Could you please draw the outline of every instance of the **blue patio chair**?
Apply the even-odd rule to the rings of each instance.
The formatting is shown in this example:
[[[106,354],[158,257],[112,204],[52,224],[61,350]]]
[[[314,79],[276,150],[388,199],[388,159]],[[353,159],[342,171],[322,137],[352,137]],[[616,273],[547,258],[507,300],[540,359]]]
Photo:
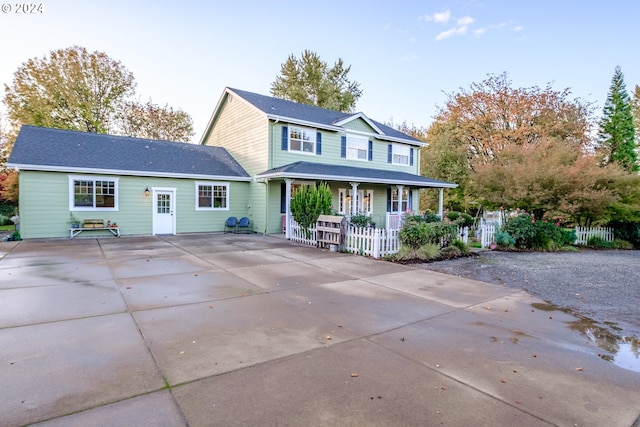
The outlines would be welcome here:
[[[250,219],[247,217],[242,217],[239,221],[237,225],[238,229],[237,228],[237,232],[243,232],[250,233]]]
[[[232,232],[235,233],[237,232],[238,221],[236,217],[229,217],[226,221],[224,227],[224,232],[226,233],[228,229],[232,229]]]

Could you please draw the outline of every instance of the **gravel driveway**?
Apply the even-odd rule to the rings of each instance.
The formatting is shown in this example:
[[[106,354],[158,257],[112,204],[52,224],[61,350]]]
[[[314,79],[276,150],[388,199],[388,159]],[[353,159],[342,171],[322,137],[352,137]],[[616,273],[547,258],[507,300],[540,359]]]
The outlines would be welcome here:
[[[534,295],[560,308],[568,309],[575,314],[589,318],[616,331],[618,335],[640,337],[640,251],[597,250],[583,250],[578,252],[534,253],[487,251],[480,252],[479,256],[415,265],[417,267],[519,289],[523,289]]]

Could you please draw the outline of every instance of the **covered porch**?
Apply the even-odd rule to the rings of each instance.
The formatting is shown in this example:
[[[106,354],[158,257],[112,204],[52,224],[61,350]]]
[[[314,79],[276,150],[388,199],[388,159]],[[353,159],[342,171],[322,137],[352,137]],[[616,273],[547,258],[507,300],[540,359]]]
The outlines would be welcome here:
[[[282,228],[287,238],[291,238],[292,220],[290,208],[291,198],[297,186],[314,184],[318,182],[327,182],[332,190],[334,212],[350,218],[355,215],[368,215],[378,228],[398,229],[402,217],[407,211],[414,212],[418,211],[419,196],[418,192],[423,189],[433,189],[439,191],[438,214],[443,215],[443,192],[445,188],[456,188],[456,184],[440,181],[417,175],[395,171],[306,162],[296,162],[258,174],[255,180],[271,185],[280,185],[280,212],[268,211],[267,215],[282,215]]]

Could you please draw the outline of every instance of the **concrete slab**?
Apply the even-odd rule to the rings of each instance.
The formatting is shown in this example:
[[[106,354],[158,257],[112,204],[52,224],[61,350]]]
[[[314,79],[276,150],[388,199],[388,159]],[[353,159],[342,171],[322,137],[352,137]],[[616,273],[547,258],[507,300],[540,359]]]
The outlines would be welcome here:
[[[527,330],[515,330],[495,322],[488,322],[486,317],[464,310],[459,310],[431,320],[408,326],[373,337],[373,341],[485,394],[555,425],[632,425],[640,410],[640,390],[638,386],[640,378],[637,374],[629,375],[612,364],[578,348],[567,348],[563,342],[558,343],[533,335]],[[565,327],[557,322],[557,328]]]
[[[163,307],[196,303],[254,295],[265,291],[225,271],[212,269],[191,274],[170,274],[124,279],[118,281],[122,293],[130,309],[135,311]]]
[[[71,284],[9,289],[2,291],[0,301],[0,328],[64,320],[84,317],[97,316],[125,312],[127,308],[117,287],[113,281],[104,281],[100,282],[86,282]]]
[[[353,256],[349,254],[337,253],[313,247],[300,245],[291,245],[287,246],[280,246],[268,249],[265,250],[268,252],[273,253],[299,261],[305,261],[314,260],[322,258],[328,258],[335,259],[339,257],[344,257],[348,258]]]
[[[93,259],[87,262],[74,258],[67,258],[66,262],[61,262],[52,263],[44,262],[29,266],[17,266],[15,265],[4,268],[0,268],[0,289],[19,288],[65,284],[69,283],[96,282],[111,280],[112,276],[111,272],[104,262]]]
[[[220,252],[211,254],[204,254],[200,255],[201,258],[208,261],[215,266],[226,269],[232,268],[264,265],[290,262],[290,259],[276,254],[258,250],[243,250],[239,251]]]
[[[356,278],[363,278],[401,272],[408,272],[416,269],[403,265],[375,259],[357,256],[349,256],[347,257],[325,257],[308,261],[311,264],[322,268],[328,270],[341,273]]]
[[[192,273],[211,269],[212,265],[198,257],[191,255],[184,255],[173,257],[157,257],[114,259],[107,261],[114,278],[119,279],[156,275],[186,273]]]
[[[347,280],[352,278],[343,274],[325,270],[303,262],[295,262],[236,268],[232,268],[228,269],[229,272],[254,284],[267,291],[275,291],[303,287],[313,286],[321,284]]]
[[[313,313],[318,317],[362,336],[378,333],[437,316],[452,310],[451,307],[428,301],[400,292],[368,283],[362,280],[346,281],[319,285],[312,287],[285,291],[278,293],[279,297],[293,304],[303,310]]]
[[[2,353],[0,399],[2,406],[0,413],[0,426],[17,426],[54,418],[162,389],[165,385],[163,378],[129,314],[118,314],[13,328],[0,329],[0,346]]]
[[[189,426],[170,391],[163,391],[140,396],[71,415],[35,424],[33,426],[44,427],[75,427],[98,426],[139,426],[172,427]]]
[[[325,426],[422,426],[443,425],[464,426],[501,425],[536,426],[545,424],[541,419],[449,378],[438,372],[365,340],[356,340],[259,365],[174,388],[174,393],[191,426],[232,425]]]
[[[451,276],[426,270],[415,270],[368,278],[369,282],[384,286],[454,307],[460,308],[482,303],[496,298],[518,292],[516,290],[458,277],[454,281]]]
[[[171,386],[224,373],[270,360],[287,356],[353,338],[352,334],[300,310],[271,295],[263,294],[214,302],[135,312],[137,322],[163,372]]]

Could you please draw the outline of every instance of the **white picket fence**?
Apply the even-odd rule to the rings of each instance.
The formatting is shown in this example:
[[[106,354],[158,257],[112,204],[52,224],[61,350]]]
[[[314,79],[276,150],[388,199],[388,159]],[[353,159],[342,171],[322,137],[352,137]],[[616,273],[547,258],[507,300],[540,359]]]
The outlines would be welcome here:
[[[589,239],[593,237],[598,237],[607,242],[614,242],[614,228],[598,227],[591,227],[589,228],[577,226],[575,229],[576,236],[576,240],[575,244],[580,245],[586,245]]]
[[[401,244],[399,236],[400,229],[390,229],[347,226],[343,250],[350,253],[376,258],[376,259],[397,253],[399,251]],[[293,241],[313,246],[318,245],[316,240],[317,234],[315,228],[310,228],[308,237],[304,230],[292,219],[290,239]],[[458,238],[466,244],[468,241],[468,227],[459,228]]]
[[[478,226],[477,234],[478,233],[482,248],[486,248],[490,246],[491,243],[495,243],[495,234],[499,229],[499,224],[496,222],[483,222]]]

